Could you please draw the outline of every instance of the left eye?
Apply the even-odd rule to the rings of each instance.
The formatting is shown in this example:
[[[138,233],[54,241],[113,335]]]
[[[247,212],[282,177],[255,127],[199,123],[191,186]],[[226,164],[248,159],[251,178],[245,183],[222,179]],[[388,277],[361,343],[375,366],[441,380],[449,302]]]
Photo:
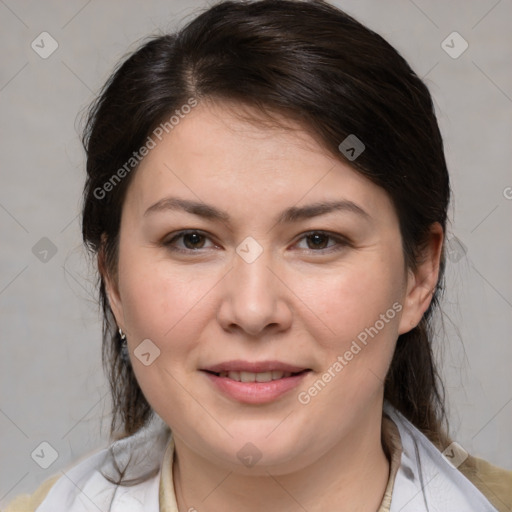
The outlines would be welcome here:
[[[205,247],[205,240],[210,240],[206,235],[198,231],[193,230],[178,233],[168,241],[163,244],[176,252],[195,252],[210,247]],[[325,251],[337,246],[337,250],[348,245],[348,243],[343,237],[334,235],[320,231],[314,231],[304,234],[299,240],[299,242],[305,240],[308,247],[303,249],[315,252]],[[176,247],[176,242],[181,239],[185,248]],[[330,246],[329,240],[334,241]]]
[[[316,231],[305,234],[300,240],[305,240],[308,246],[307,250],[317,252],[337,246],[339,246],[338,249],[348,244],[346,240],[341,237],[336,236],[320,231]],[[329,239],[338,242],[329,246],[327,245]]]

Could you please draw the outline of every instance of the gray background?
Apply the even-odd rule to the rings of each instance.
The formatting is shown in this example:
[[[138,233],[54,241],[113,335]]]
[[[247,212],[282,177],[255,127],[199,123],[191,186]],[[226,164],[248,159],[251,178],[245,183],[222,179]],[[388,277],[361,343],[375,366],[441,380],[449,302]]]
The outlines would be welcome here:
[[[0,42],[3,49],[0,72],[1,148],[0,224],[2,245],[0,257],[0,327],[2,354],[0,361],[0,507],[20,493],[30,491],[40,482],[106,443],[109,420],[109,397],[100,362],[100,317],[95,301],[95,273],[81,246],[78,212],[84,175],[84,159],[77,133],[80,112],[89,104],[119,59],[149,34],[171,29],[207,5],[204,1],[157,0],[145,2],[127,1],[29,1],[0,0]],[[511,1],[340,0],[334,3],[378,32],[397,48],[426,81],[434,97],[444,138],[454,194],[449,232],[448,292],[444,304],[445,333],[436,342],[447,387],[452,434],[469,452],[512,470],[512,314],[510,213],[512,208],[511,141],[512,86],[511,67]],[[48,31],[60,46],[51,56],[43,60],[30,46],[42,31]],[[470,46],[457,60],[449,56],[440,45],[451,32],[458,31]],[[49,442],[59,456],[48,469],[41,469],[30,456],[43,440]],[[56,254],[40,252],[49,244],[42,237],[47,237],[57,249]]]

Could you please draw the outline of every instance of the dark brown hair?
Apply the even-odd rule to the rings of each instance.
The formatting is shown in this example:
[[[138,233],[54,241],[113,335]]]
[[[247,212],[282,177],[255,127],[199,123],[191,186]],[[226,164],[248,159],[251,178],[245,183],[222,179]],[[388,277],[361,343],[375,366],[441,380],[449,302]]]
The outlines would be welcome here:
[[[414,268],[433,223],[437,222],[445,229],[450,190],[442,140],[428,89],[397,51],[380,36],[340,10],[322,1],[262,0],[253,1],[221,2],[202,13],[175,34],[150,38],[118,67],[91,108],[83,137],[87,158],[87,179],[84,192],[82,237],[91,251],[99,256],[100,269],[115,278],[121,212],[126,191],[136,170],[136,164],[113,183],[112,178],[144,144],[156,127],[192,98],[198,101],[225,101],[255,108],[269,119],[276,112],[297,121],[320,140],[325,149],[340,160],[347,161],[337,146],[352,133],[365,144],[365,151],[348,164],[388,193],[398,214],[406,263],[409,268]],[[432,351],[431,315],[438,305],[439,284],[430,307],[417,327],[399,337],[385,385],[385,397],[414,424],[436,442],[442,434],[445,417],[443,389],[438,377]],[[127,436],[134,433],[147,423],[153,412],[139,387],[129,362],[121,357],[121,344],[106,295],[104,277],[100,276],[99,289],[104,316],[103,360],[110,380],[113,399],[112,435]],[[444,254],[441,263],[440,283],[444,272]]]

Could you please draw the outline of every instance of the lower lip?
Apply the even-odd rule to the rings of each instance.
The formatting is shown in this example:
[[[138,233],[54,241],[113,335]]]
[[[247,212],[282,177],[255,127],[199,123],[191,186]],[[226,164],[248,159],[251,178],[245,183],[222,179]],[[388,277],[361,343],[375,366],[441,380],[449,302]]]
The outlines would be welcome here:
[[[218,389],[231,398],[243,403],[252,404],[259,404],[271,402],[279,398],[286,393],[297,387],[309,372],[307,371],[296,375],[266,382],[239,382],[225,377],[221,377],[208,372],[203,372]]]

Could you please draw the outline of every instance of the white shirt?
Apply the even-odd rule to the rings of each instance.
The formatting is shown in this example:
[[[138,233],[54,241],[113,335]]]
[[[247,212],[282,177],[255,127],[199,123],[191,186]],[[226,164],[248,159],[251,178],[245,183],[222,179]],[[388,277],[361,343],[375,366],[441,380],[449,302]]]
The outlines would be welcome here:
[[[169,428],[156,414],[151,423],[134,435],[114,443],[108,448],[90,456],[68,471],[54,484],[36,512],[108,512],[178,512],[172,477],[172,465],[174,453],[174,442]],[[498,512],[482,493],[411,423],[389,404],[385,403],[384,412],[398,428],[402,446],[401,460],[393,484],[390,512]],[[133,486],[119,486],[108,481],[102,474],[116,478],[113,455],[121,469],[131,459],[125,475],[126,480],[151,475],[145,481]],[[164,503],[160,504],[161,480],[165,485]]]

